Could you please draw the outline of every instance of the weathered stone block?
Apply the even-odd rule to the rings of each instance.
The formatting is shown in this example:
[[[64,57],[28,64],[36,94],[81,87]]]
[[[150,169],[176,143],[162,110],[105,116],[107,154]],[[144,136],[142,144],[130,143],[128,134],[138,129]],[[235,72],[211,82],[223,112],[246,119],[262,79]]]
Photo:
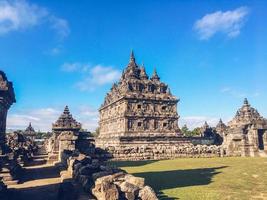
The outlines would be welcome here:
[[[141,199],[142,200],[158,200],[158,199],[155,193],[151,187],[147,186],[144,187],[144,188],[140,190],[138,195]]]

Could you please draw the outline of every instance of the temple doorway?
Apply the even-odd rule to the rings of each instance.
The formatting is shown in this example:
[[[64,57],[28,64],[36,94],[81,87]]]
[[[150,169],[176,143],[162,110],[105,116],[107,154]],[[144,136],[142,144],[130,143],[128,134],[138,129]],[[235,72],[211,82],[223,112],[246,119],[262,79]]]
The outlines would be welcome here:
[[[260,150],[264,150],[264,139],[263,141],[264,130],[258,130],[258,142],[259,146],[258,146]]]

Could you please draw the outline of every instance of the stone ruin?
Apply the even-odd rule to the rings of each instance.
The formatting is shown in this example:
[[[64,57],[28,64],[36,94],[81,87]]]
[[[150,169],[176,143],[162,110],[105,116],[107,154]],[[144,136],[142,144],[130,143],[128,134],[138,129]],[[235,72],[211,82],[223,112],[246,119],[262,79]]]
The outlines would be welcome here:
[[[156,200],[158,199],[153,189],[149,186],[145,185],[145,179],[140,177],[136,177],[132,175],[128,174],[124,171],[111,165],[101,161],[93,156],[82,154],[76,151],[71,151],[67,150],[62,152],[62,158],[59,166],[61,173],[62,182],[59,193],[59,200],[72,199],[77,199],[76,195],[74,191],[78,188],[82,188],[86,193],[86,198],[94,200],[119,200],[117,199],[126,200],[134,200],[138,199],[143,200]]]
[[[245,99],[243,104],[241,108],[237,112],[235,116],[228,124],[228,126],[223,125],[220,129],[220,132],[224,139],[222,146],[223,154],[227,156],[262,156],[267,157],[267,120],[260,115],[256,109],[250,106],[247,99]]]
[[[6,122],[7,114],[8,110],[12,104],[16,102],[13,86],[12,82],[8,81],[8,80],[4,72],[2,71],[0,71],[0,154],[3,154],[4,152],[5,145],[6,139]]]
[[[10,173],[11,169],[7,166],[9,162],[9,157],[5,154],[7,153],[6,136],[6,122],[7,114],[8,110],[12,104],[16,102],[15,97],[13,86],[12,82],[8,81],[7,77],[3,71],[0,71],[0,195],[1,199],[5,197],[1,195],[5,195],[6,187],[4,183],[1,181],[6,181],[10,178],[6,178],[7,176],[12,177]]]
[[[80,151],[81,152],[85,153],[88,151],[94,151],[94,146],[92,142],[92,138],[88,135],[88,133],[81,131],[82,127],[80,123],[75,120],[70,113],[68,106],[66,106],[63,112],[56,122],[52,125],[52,137],[49,138],[46,142],[46,149],[48,153],[48,156],[49,162],[57,162],[61,160],[61,153],[65,150],[73,151],[76,149]]]
[[[219,155],[218,147],[214,145],[214,138],[210,137],[197,137],[193,138],[183,137],[178,126],[178,122],[179,116],[177,112],[177,104],[179,99],[172,95],[167,84],[163,83],[155,70],[150,79],[147,75],[144,66],[139,67],[136,62],[132,51],[129,63],[123,72],[119,82],[114,84],[109,92],[106,96],[104,101],[99,110],[100,115],[99,128],[99,135],[96,139],[96,146],[101,150],[100,155],[118,160],[133,160],[156,159],[165,159],[179,157],[210,157]]]
[[[266,156],[267,142],[266,123],[266,119],[260,116],[257,110],[251,107],[246,98],[243,106],[238,111],[234,119],[229,122],[227,126],[220,120],[216,127],[210,127],[206,122],[201,129],[201,137],[183,137],[180,132],[178,125],[179,116],[177,112],[177,104],[180,100],[172,95],[168,86],[161,81],[155,70],[150,80],[146,72],[144,66],[139,67],[136,63],[133,53],[131,52],[130,61],[123,73],[119,82],[114,84],[105,99],[99,110],[100,115],[99,128],[99,135],[96,139],[96,145],[99,149],[100,156],[117,160],[136,160],[159,159],[167,159],[181,157],[202,157],[225,156]]]
[[[95,158],[95,152],[92,138],[88,137],[87,133],[81,130],[81,124],[77,122],[71,115],[67,106],[66,106],[63,113],[53,125],[53,135],[45,145],[52,155],[57,154],[56,160],[58,161],[56,164],[61,171],[62,179],[58,199],[64,200],[69,199],[75,199],[74,196],[69,196],[70,193],[73,194],[74,190],[70,190],[70,185],[74,189],[74,183],[67,180],[71,179],[75,179],[81,188],[93,195],[89,199],[106,200],[124,199],[132,200],[136,199],[145,200],[156,200],[157,198],[155,193],[151,187],[145,185],[143,178],[135,177],[117,168],[109,166],[101,161]],[[31,159],[33,155],[37,150],[37,146],[35,146],[34,139],[35,132],[30,123],[25,131],[11,133],[6,136],[5,132],[6,118],[7,111],[10,106],[15,100],[14,92],[12,87],[7,88],[4,85],[12,86],[12,83],[8,82],[4,73],[0,72],[1,77],[0,80],[4,80],[4,83],[0,82],[1,89],[6,90],[5,92],[1,90],[0,96],[1,116],[0,114],[1,124],[1,142],[0,171],[0,199],[6,200],[7,196],[7,185],[16,184],[19,182],[19,175],[23,173],[23,167]]]
[[[6,134],[6,122],[7,114],[8,110],[12,104],[16,102],[15,97],[13,86],[12,82],[8,81],[8,80],[4,72],[0,71],[0,199],[5,199],[6,195],[6,189],[8,185],[18,184],[23,173],[23,169],[22,167],[30,161],[33,155],[37,148],[33,141],[25,136],[18,132]]]
[[[7,185],[17,184],[19,181],[23,172],[22,167],[30,158],[32,154],[34,148],[32,143],[20,134],[16,133],[6,135],[6,122],[7,114],[8,110],[12,104],[16,102],[15,97],[13,86],[12,82],[8,81],[7,77],[3,71],[0,71],[0,199],[5,199],[7,190]]]
[[[72,116],[70,113],[68,106],[66,106],[63,112],[58,119],[53,125],[52,123],[52,136],[48,141],[47,147],[48,157],[50,161],[54,162],[59,160],[59,145],[60,147],[59,140],[60,142],[59,137],[63,132],[63,135],[66,135],[66,133],[73,136],[72,140],[70,140],[70,143],[75,145],[76,135],[78,135],[79,131],[81,128],[81,124],[76,121]],[[70,147],[72,151],[72,147],[71,144],[69,147]]]
[[[118,168],[109,165],[99,158],[94,148],[93,140],[85,136],[84,132],[81,131],[81,124],[76,121],[71,115],[67,106],[66,106],[63,113],[53,125],[53,136],[46,141],[46,150],[51,153],[49,157],[60,170],[62,184],[60,185],[59,198],[60,200],[71,199],[77,199],[75,191],[78,191],[80,187],[90,195],[90,199],[103,200],[115,200],[119,199],[132,200],[138,199],[143,200],[157,200],[156,194],[151,187],[145,185],[145,180],[139,177],[135,177]]]
[[[73,118],[67,105],[62,114],[52,126],[53,135],[45,143],[48,154],[49,162],[53,162],[57,165],[61,172],[62,181],[59,199],[65,199],[70,187],[75,187],[74,183],[67,180],[75,180],[77,184],[92,195],[92,199],[106,200],[125,199],[132,200],[136,199],[147,200],[154,200],[158,198],[152,188],[146,186],[143,178],[135,177],[118,168],[110,166],[104,159],[127,160],[150,160],[171,159],[181,157],[206,157],[229,156],[262,156],[267,157],[267,120],[260,115],[245,99],[243,105],[237,112],[235,117],[226,125],[220,120],[216,127],[210,127],[206,122],[201,129],[201,137],[185,137],[181,135],[178,125],[179,116],[177,112],[177,104],[179,100],[171,94],[170,90],[166,84],[161,82],[155,70],[150,80],[148,77],[143,66],[139,67],[136,63],[133,53],[131,53],[130,61],[119,82],[113,85],[100,109],[100,133],[95,142],[97,148],[95,148],[94,139],[82,130],[82,125]],[[23,134],[16,132],[6,136],[6,120],[8,108],[15,102],[15,97],[12,83],[8,81],[4,73],[0,71],[0,174],[0,200],[4,197],[6,190],[6,185],[18,184],[23,167],[32,157],[37,148],[34,142],[35,132],[30,122]]]

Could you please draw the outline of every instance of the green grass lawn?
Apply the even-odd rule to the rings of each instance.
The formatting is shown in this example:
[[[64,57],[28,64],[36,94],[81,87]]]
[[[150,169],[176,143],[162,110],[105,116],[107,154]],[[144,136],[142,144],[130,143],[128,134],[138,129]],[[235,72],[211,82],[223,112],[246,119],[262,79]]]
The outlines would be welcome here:
[[[187,159],[181,159],[157,161],[112,162],[111,164],[119,167],[136,176],[143,177],[146,179],[146,183],[154,188],[160,199],[180,199],[189,200],[206,199],[210,200],[223,199],[243,199],[267,199],[267,158],[189,158]]]

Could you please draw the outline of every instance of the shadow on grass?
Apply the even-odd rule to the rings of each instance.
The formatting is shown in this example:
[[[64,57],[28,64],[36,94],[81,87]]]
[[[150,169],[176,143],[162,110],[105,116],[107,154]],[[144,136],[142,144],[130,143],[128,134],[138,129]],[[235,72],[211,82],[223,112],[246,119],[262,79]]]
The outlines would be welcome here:
[[[191,169],[181,170],[165,171],[147,172],[139,173],[135,173],[132,175],[145,178],[146,184],[151,186],[157,193],[160,199],[169,200],[174,200],[179,198],[173,197],[169,197],[163,194],[162,190],[177,188],[182,187],[196,186],[203,185],[207,185],[211,183],[212,181],[212,177],[220,173],[222,173],[217,170],[225,168],[228,166],[220,166],[222,167],[209,168]]]
[[[121,168],[124,167],[134,167],[143,166],[149,164],[151,164],[158,161],[156,160],[147,160],[143,161],[110,161],[106,164],[114,166]]]

